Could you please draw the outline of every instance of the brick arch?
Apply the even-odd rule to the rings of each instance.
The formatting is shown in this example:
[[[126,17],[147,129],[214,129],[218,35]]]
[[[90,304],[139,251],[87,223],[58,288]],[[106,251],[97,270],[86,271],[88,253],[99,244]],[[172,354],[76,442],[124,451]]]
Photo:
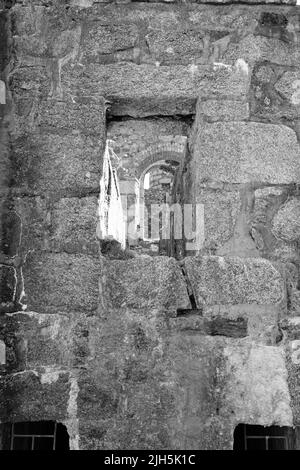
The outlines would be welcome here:
[[[184,160],[186,145],[187,138],[183,136],[170,136],[169,138],[165,137],[163,142],[158,143],[150,146],[145,150],[139,153],[138,157],[142,160],[136,170],[136,177],[140,180],[145,173],[145,171],[159,162],[168,160],[172,161],[176,161],[181,164]]]

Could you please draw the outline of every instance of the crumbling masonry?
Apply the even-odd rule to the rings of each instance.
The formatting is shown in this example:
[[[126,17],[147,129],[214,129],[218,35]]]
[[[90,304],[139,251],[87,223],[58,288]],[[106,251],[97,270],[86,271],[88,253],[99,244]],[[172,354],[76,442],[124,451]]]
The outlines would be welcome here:
[[[300,424],[300,301],[299,276],[300,206],[300,8],[291,0],[244,1],[242,5],[230,0],[149,2],[74,0],[1,0],[0,5],[0,152],[0,419],[3,443],[6,423],[51,420],[67,426],[71,449],[232,449],[234,428],[240,423],[294,427]],[[101,206],[100,181],[109,186],[102,173],[106,167],[114,175],[116,199],[129,186],[131,200],[137,202],[136,183],[151,164],[163,160],[177,161],[176,202],[203,204],[205,236],[201,249],[192,253],[174,249],[171,256],[150,256],[121,248],[122,257],[101,252]],[[103,160],[110,140],[119,159],[115,169]]]

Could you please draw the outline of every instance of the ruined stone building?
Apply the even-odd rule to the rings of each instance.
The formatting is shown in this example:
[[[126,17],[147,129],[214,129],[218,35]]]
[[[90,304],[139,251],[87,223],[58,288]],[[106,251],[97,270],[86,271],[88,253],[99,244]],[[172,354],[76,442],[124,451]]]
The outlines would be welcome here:
[[[300,281],[299,277],[300,229],[300,9],[295,0],[188,0],[142,1],[118,0],[0,0],[0,423],[0,449],[68,448],[73,449],[300,449]]]

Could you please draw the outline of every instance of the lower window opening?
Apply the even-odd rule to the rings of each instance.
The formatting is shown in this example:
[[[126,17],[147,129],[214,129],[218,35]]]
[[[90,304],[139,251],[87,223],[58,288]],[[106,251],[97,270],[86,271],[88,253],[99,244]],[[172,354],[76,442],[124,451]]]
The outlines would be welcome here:
[[[291,450],[300,449],[299,432],[299,427],[294,428],[290,427],[272,426],[267,426],[243,424],[239,424],[235,429],[234,434],[234,443],[233,450]]]
[[[35,450],[39,451],[60,450],[69,450],[69,436],[66,428],[62,423],[58,423],[54,421],[33,421],[31,422],[26,422],[8,423],[3,428],[3,448],[7,450]]]

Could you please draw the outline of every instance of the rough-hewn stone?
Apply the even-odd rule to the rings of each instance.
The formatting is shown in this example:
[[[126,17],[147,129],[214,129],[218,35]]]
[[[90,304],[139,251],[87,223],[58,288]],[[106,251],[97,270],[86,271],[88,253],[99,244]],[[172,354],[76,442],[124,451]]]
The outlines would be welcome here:
[[[204,233],[205,239],[203,247],[204,251],[209,250],[211,254],[215,254],[216,251],[226,243],[233,234],[234,229],[241,204],[239,192],[237,191],[226,191],[200,188],[195,196],[196,202],[204,205]]]
[[[235,415],[236,422],[240,422],[252,424],[289,426],[293,425],[293,418],[290,399],[290,395],[287,383],[287,371],[285,363],[285,356],[283,348],[259,346],[254,347],[249,343],[244,345],[240,344],[239,347],[233,347],[228,345],[224,350],[224,354],[227,359],[227,369],[230,375],[229,387],[226,391],[226,400],[229,411],[231,408]]]
[[[274,37],[267,38],[267,37],[256,36],[249,34],[236,44],[231,43],[222,58],[225,63],[232,63],[240,58],[250,65],[252,65],[259,61],[266,61],[273,62],[280,65],[293,66],[298,66],[299,62],[299,51],[293,42],[284,41]]]
[[[212,319],[208,319],[195,314],[184,314],[170,320],[169,324],[177,330],[183,330],[194,331],[200,334],[216,336],[222,336],[238,338],[247,336],[247,320],[241,317],[236,319],[223,318],[220,316],[216,316]]]
[[[37,311],[41,313],[57,313],[61,311],[83,311],[87,312],[96,311],[98,304],[98,279],[100,272],[99,261],[91,256],[60,253],[37,253],[28,254],[23,270],[25,297],[23,301],[27,306],[28,310]]]
[[[0,203],[0,208],[2,221],[0,233],[0,247],[2,253],[6,255],[11,257],[15,256],[18,252],[20,244],[22,226],[20,217],[13,208],[13,204],[12,203],[4,199]]]
[[[247,335],[257,343],[274,346],[281,340],[281,335],[278,323],[282,315],[282,309],[280,306],[251,304],[238,304],[234,305],[230,304],[224,305],[216,304],[218,305],[208,305],[203,307],[203,317],[210,319],[219,318],[223,320],[233,320],[244,319],[247,324]]]
[[[125,63],[103,65],[91,64],[83,69],[78,66],[72,68],[65,66],[62,71],[62,87],[66,93],[74,94],[79,88],[84,95],[104,96],[111,103],[110,112],[114,115],[127,115],[134,116],[190,114],[195,112],[195,106],[197,97],[202,94],[206,97],[244,97],[249,87],[249,76],[237,67],[201,66],[196,65],[184,66],[178,65],[174,66],[140,65]],[[89,76],[89,82],[85,78],[86,72]]]
[[[300,200],[295,198],[287,201],[279,210],[275,216],[273,220],[273,229],[275,236],[282,238],[289,241],[298,241],[300,236]]]
[[[297,241],[297,223],[289,218],[295,218],[288,209],[291,205],[297,207],[297,190],[295,185],[287,186],[270,186],[254,190],[254,195],[253,204],[248,213],[249,229],[252,237],[261,256],[284,262],[292,262],[297,263],[298,256]],[[291,222],[291,227],[288,234],[289,226]],[[288,224],[284,227],[283,228],[283,224]]]
[[[14,154],[13,159],[15,172],[14,175],[14,185],[29,193],[35,192],[39,194],[46,192],[60,192],[64,194],[72,192],[79,195],[83,192],[97,191],[99,187],[99,180],[101,172],[101,164],[103,148],[103,142],[99,142],[97,138],[90,136],[73,135],[71,134],[63,136],[52,134],[45,135],[33,135],[26,139],[22,138],[18,139],[14,147]]]
[[[57,367],[64,368],[74,366],[79,367],[85,364],[89,352],[88,343],[89,337],[87,320],[84,315],[74,314],[63,315],[34,313],[35,312],[26,312],[7,315],[3,315],[0,320],[0,338],[4,339],[7,350],[6,372],[8,373],[25,370],[38,370],[45,367],[49,369]]]
[[[15,231],[15,235],[18,236],[18,240],[16,252],[17,254],[26,256],[29,250],[45,249],[49,248],[47,232],[50,222],[50,211],[45,199],[39,196],[35,197],[23,197],[14,197],[13,204],[13,208],[11,212],[15,219],[14,229]]]
[[[96,197],[88,197],[84,198],[63,198],[54,204],[51,220],[50,241],[51,249],[55,251],[64,251],[68,253],[85,253],[98,255],[99,250],[99,243],[96,237],[97,213],[98,205],[98,201]]]
[[[262,62],[256,66],[251,81],[251,93],[252,97],[251,104],[251,115],[258,119],[262,119],[268,122],[289,122],[293,127],[293,121],[299,119],[300,105],[299,92],[299,81],[300,75],[298,70],[286,71],[284,67],[280,67],[272,63]]]
[[[106,108],[104,99],[98,98],[96,101],[89,97],[79,96],[66,101],[50,99],[42,101],[39,105],[39,112],[36,121],[37,125],[42,129],[48,132],[66,133],[73,132],[74,134],[78,133],[86,135],[97,134],[101,140],[105,133],[105,116]]]
[[[185,268],[193,290],[198,308],[202,305],[231,304],[277,304],[285,300],[285,283],[282,275],[271,262],[263,259],[256,259],[230,258],[214,256],[199,256],[197,257],[190,257],[185,259]]]
[[[4,422],[51,420],[61,421],[67,418],[67,410],[69,398],[69,391],[70,387],[69,380],[69,374],[63,371],[55,370],[44,370],[39,372],[29,371],[12,374],[1,378],[0,397],[0,413]]]
[[[93,21],[93,23],[86,25],[83,37],[81,43],[80,58],[80,62],[84,64],[91,62],[97,63],[101,58],[102,55],[133,48],[138,40],[139,33],[137,25],[131,24],[116,24],[106,25]]]
[[[176,30],[167,31],[158,29],[152,29],[146,37],[147,42],[151,56],[161,64],[159,65],[169,65],[178,63],[185,64],[183,63],[189,64],[202,57],[204,45],[203,40],[204,35],[202,31],[189,29],[185,29],[184,27],[180,27]]]
[[[294,316],[299,315],[298,243],[299,123],[298,85],[299,39],[299,13],[290,0],[262,0],[267,5],[224,5],[231,0],[218,0],[219,5],[202,5],[197,2],[118,2],[86,0],[18,0],[4,4],[0,1],[0,120],[1,156],[0,169],[1,309],[6,313],[0,319],[0,349],[5,347],[5,365],[0,350],[0,422],[53,419],[67,424],[72,449],[232,449],[234,428],[238,423],[299,425],[299,320]],[[104,250],[98,260],[98,245],[95,239],[96,212],[105,140],[105,114],[108,118],[108,138],[115,140],[117,175],[139,178],[158,158],[180,162],[183,187],[176,194],[181,202],[204,203],[205,244],[199,256],[185,259],[183,265],[171,258],[141,256],[128,250],[118,250],[118,259]],[[189,130],[196,114],[191,140]]]
[[[158,257],[154,258],[139,258],[131,260],[121,261],[110,261],[105,264],[105,273],[102,279],[102,293],[104,304],[104,308],[111,307],[118,308],[122,307],[129,308],[145,308],[165,310],[175,313],[177,308],[188,308],[190,304],[184,279],[179,267],[176,263],[174,259],[165,257]]]
[[[225,100],[207,100],[199,103],[199,112],[204,115],[205,119],[209,122],[222,121],[240,121],[245,120],[249,118],[249,104],[237,101]]]
[[[300,338],[300,318],[298,317],[289,317],[281,320],[280,325],[281,329],[285,332],[286,336],[286,339],[290,341],[293,340],[299,340]]]
[[[244,183],[253,181],[276,184],[298,182],[300,178],[299,161],[300,151],[295,132],[288,127],[257,123],[216,123],[208,125],[203,125],[195,130],[196,134],[192,149],[193,153],[192,170],[196,182],[208,179],[233,183]]]
[[[1,309],[5,307],[6,304],[11,304],[15,299],[16,282],[16,278],[15,269],[10,266],[0,265],[0,305]]]

